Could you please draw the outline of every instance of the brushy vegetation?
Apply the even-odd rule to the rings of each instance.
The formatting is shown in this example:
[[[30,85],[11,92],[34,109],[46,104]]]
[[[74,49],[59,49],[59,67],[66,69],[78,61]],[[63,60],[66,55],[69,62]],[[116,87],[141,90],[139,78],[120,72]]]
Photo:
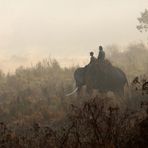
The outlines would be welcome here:
[[[74,84],[73,75],[75,67],[69,68],[61,68],[56,60],[45,60],[42,62],[40,62],[35,66],[28,68],[21,67],[16,70],[15,74],[8,74],[6,75],[1,72],[0,77],[0,108],[1,112],[0,113],[0,117],[1,121],[10,122],[12,123],[17,121],[22,122],[31,120],[31,122],[36,119],[42,121],[48,120],[52,117],[53,118],[58,116],[62,116],[63,108],[64,104],[65,94],[69,92],[73,89],[73,82]]]
[[[0,147],[11,148],[19,147],[20,148],[42,148],[42,147],[46,148],[50,147],[61,148],[95,148],[93,147],[100,148],[116,148],[135,147],[135,146],[139,148],[143,145],[143,148],[147,146],[147,137],[141,137],[140,134],[147,135],[147,124],[145,123],[148,119],[147,118],[145,122],[141,116],[142,114],[137,115],[137,112],[134,112],[127,109],[125,111],[121,111],[118,107],[107,106],[109,98],[102,99],[98,97],[97,97],[85,102],[81,106],[71,105],[70,111],[64,119],[60,122],[53,126],[43,126],[38,123],[35,123],[31,126],[22,126],[18,125],[17,127],[6,126],[4,123],[0,123],[0,130],[1,134],[0,141]]]
[[[0,73],[0,144],[0,148],[40,148],[44,147],[67,148],[108,148],[143,147],[147,146],[146,140],[147,126],[147,92],[145,93],[142,89],[142,79],[137,81],[133,81],[132,88],[133,95],[131,99],[134,105],[123,109],[117,105],[111,103],[111,98],[107,96],[98,96],[91,98],[87,98],[65,97],[65,94],[69,93],[73,88],[74,81],[73,78],[73,74],[76,67],[66,68],[61,68],[56,60],[45,60],[40,62],[34,66],[29,68],[22,67],[18,68],[14,74],[6,74]],[[145,137],[141,136],[141,133],[145,134]]]

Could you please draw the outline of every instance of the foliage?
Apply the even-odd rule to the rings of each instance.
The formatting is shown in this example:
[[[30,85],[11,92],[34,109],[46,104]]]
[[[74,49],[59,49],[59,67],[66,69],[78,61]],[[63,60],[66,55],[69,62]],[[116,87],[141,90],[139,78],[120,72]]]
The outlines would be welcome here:
[[[17,147],[22,148],[40,148],[44,147],[45,148],[49,147],[62,148],[89,148],[93,147],[106,148],[119,148],[117,147],[123,148],[135,145],[137,139],[135,139],[139,132],[139,129],[143,124],[141,119],[139,119],[140,115],[135,116],[136,112],[132,112],[127,109],[123,111],[117,107],[108,106],[108,98],[102,99],[98,97],[89,100],[85,102],[80,106],[76,105],[71,105],[71,111],[67,114],[62,123],[62,120],[54,127],[49,124],[45,126],[35,122],[31,125],[27,126],[22,124],[17,124],[17,126],[9,126],[2,122],[0,124],[0,135],[1,133],[0,142],[0,147],[9,148],[9,147],[13,148]],[[135,141],[132,141],[133,138]]]
[[[140,14],[142,15],[138,18],[139,24],[137,27],[137,28],[141,33],[143,30],[146,31],[148,30],[148,11],[146,8],[145,11]]]
[[[61,68],[56,60],[47,59],[40,62],[35,65],[36,66],[26,68],[24,67],[19,67],[14,74],[8,74],[6,75],[1,72],[0,79],[0,111],[1,109],[0,117],[1,121],[5,121],[7,122],[11,121],[12,123],[17,121],[22,122],[25,120],[30,121],[38,119],[36,118],[41,118],[40,120],[50,119],[52,116],[52,119],[57,116],[58,117],[63,116],[64,106],[65,94],[69,92],[73,89],[73,82],[74,84],[73,75],[75,67],[67,68]]]

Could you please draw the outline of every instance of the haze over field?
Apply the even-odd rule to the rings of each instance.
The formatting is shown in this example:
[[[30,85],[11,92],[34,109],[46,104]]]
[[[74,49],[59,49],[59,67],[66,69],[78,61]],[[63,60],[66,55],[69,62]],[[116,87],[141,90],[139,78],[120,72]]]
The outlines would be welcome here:
[[[43,148],[53,147],[58,148],[95,147],[108,148],[112,147],[129,148],[135,147],[139,148],[148,146],[148,70],[148,31],[148,4],[148,0],[0,0],[0,147],[10,148]],[[96,58],[99,51],[99,59],[95,60],[90,51],[94,51]],[[101,45],[103,46],[105,53],[97,49]]]
[[[68,66],[79,63],[82,65],[90,60],[88,54],[91,49],[97,53],[98,45],[101,44],[106,47],[109,45],[116,44],[120,45],[123,50],[126,45],[130,43],[139,42],[146,42],[146,35],[141,33],[136,30],[136,26],[138,22],[137,18],[140,14],[148,5],[147,0],[110,0],[112,1],[104,0],[61,0],[53,0],[55,1],[47,0],[42,1],[40,0],[27,0],[23,1],[17,0],[0,0],[0,16],[1,20],[0,31],[0,69],[1,69],[7,72],[12,71],[17,67],[21,65],[29,66],[44,58],[53,57],[59,60],[62,66]]]

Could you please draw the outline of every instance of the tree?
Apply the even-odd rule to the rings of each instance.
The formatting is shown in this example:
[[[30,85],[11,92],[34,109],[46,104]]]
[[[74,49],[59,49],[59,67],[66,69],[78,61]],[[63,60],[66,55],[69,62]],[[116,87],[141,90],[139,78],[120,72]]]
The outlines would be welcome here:
[[[142,15],[138,18],[139,24],[138,26],[137,24],[137,28],[140,32],[144,31],[147,32],[148,30],[148,9],[144,9],[146,10],[140,14]]]

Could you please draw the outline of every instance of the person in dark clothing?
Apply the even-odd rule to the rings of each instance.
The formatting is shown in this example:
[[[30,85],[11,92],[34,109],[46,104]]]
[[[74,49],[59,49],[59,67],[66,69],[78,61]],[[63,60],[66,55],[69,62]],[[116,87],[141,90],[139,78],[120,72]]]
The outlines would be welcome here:
[[[90,64],[95,63],[96,62],[96,58],[94,56],[94,52],[90,52]]]
[[[104,62],[105,58],[105,52],[103,51],[103,47],[101,46],[99,46],[99,53],[98,58],[99,62]]]

